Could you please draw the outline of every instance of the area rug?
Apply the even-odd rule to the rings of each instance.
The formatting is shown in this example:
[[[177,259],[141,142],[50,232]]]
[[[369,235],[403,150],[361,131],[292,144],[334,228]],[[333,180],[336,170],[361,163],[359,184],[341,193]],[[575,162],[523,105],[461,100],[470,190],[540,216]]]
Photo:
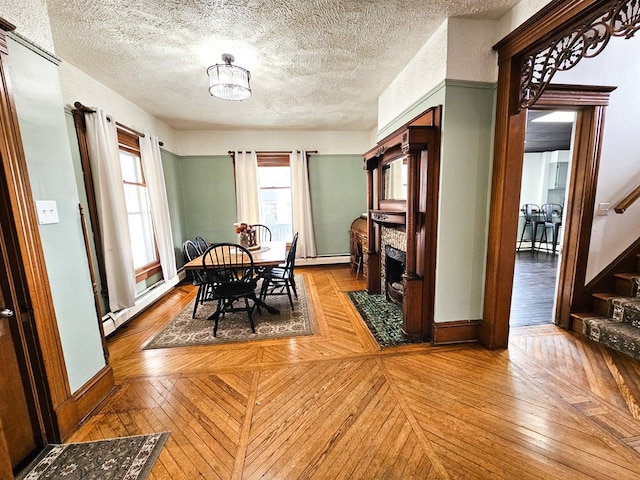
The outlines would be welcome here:
[[[44,480],[48,479],[87,480],[142,480],[147,478],[170,432],[164,432],[155,434],[134,436],[80,443],[60,444],[50,444],[26,470],[16,477],[17,480]]]
[[[215,311],[216,302],[207,302],[202,305],[198,306],[196,317],[192,319],[193,301],[186,307],[152,340],[143,348],[150,349],[198,345],[209,345],[284,337],[307,335],[313,334],[304,279],[301,275],[296,275],[295,280],[299,299],[293,298],[295,304],[292,311],[287,295],[267,296],[265,302],[279,310],[280,314],[271,314],[262,309],[262,315],[255,311],[253,315],[256,333],[252,333],[246,312],[227,313],[224,318],[220,318],[216,337],[213,336],[214,321],[206,319]]]
[[[386,300],[385,295],[375,294],[370,294],[365,291],[352,291],[346,293],[356,308],[378,344],[382,347],[387,347],[413,343],[406,339],[402,331],[403,317],[402,311],[397,305]]]

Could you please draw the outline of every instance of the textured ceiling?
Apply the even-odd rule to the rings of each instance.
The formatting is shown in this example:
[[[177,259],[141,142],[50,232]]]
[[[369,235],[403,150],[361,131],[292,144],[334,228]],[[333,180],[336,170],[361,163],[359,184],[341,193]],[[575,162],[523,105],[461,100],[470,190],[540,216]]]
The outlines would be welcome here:
[[[539,152],[561,150],[569,150],[571,146],[573,127],[573,122],[565,123],[546,123],[534,122],[533,120],[542,116],[549,114],[550,110],[528,110],[527,123],[525,138],[525,152]]]
[[[497,20],[519,0],[139,0],[47,0],[56,54],[177,130],[270,129],[372,130],[377,124],[377,98],[447,17],[458,16]],[[235,64],[251,70],[252,98],[241,102],[230,102],[211,97],[208,92],[207,66],[220,62],[223,52],[235,55]]]

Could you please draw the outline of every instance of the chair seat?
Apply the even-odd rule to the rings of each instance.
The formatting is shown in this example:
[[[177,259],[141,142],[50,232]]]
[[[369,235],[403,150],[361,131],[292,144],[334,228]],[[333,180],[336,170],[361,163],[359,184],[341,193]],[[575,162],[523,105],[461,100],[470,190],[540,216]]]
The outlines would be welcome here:
[[[264,278],[275,279],[284,279],[289,278],[289,270],[285,268],[278,267],[274,267],[263,275]]]
[[[210,246],[203,255],[203,276],[207,290],[207,299],[217,300],[217,307],[214,313],[207,318],[215,321],[213,332],[214,338],[217,334],[219,318],[224,318],[226,312],[246,312],[253,332],[256,333],[252,313],[255,308],[261,313],[256,294],[257,282],[253,260],[250,251],[241,245],[229,243],[218,243]]]
[[[294,274],[296,246],[297,246],[298,233],[296,232],[287,255],[287,259],[284,266],[277,266],[262,274],[261,277],[263,280],[260,292],[260,299],[264,301],[267,295],[288,295],[292,311],[294,307],[291,289],[297,299],[298,298]]]
[[[213,299],[224,298],[238,298],[246,296],[255,290],[257,286],[257,280],[253,280],[250,282],[242,282],[230,283],[218,285],[212,288],[211,295]]]

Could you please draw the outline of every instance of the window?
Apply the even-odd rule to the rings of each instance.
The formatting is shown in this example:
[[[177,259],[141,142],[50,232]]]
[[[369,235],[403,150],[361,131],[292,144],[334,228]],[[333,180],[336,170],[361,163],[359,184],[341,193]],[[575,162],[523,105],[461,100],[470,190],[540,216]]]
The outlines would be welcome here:
[[[291,177],[289,153],[258,153],[258,177],[260,212],[261,217],[260,222],[268,226],[272,232],[273,241],[287,241],[292,238]]]
[[[153,227],[149,198],[142,165],[138,137],[120,129],[118,135],[121,168],[123,179],[129,229],[134,265],[137,283],[161,271]]]

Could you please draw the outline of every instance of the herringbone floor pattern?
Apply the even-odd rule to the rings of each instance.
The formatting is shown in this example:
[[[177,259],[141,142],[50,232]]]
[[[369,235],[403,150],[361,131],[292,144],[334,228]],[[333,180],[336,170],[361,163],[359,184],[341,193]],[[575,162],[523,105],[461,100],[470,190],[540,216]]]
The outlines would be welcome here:
[[[425,343],[379,350],[344,292],[364,287],[345,267],[300,269],[306,280],[314,322],[314,336],[225,345],[149,350],[141,349],[196,293],[191,286],[181,287],[109,339],[110,361],[120,388],[70,440],[77,441],[168,430],[172,433],[151,474],[151,479],[390,479],[427,478],[492,479],[531,479],[640,478],[640,422],[638,418],[639,365],[550,325],[513,328],[509,351],[487,351],[475,345],[431,347]]]

